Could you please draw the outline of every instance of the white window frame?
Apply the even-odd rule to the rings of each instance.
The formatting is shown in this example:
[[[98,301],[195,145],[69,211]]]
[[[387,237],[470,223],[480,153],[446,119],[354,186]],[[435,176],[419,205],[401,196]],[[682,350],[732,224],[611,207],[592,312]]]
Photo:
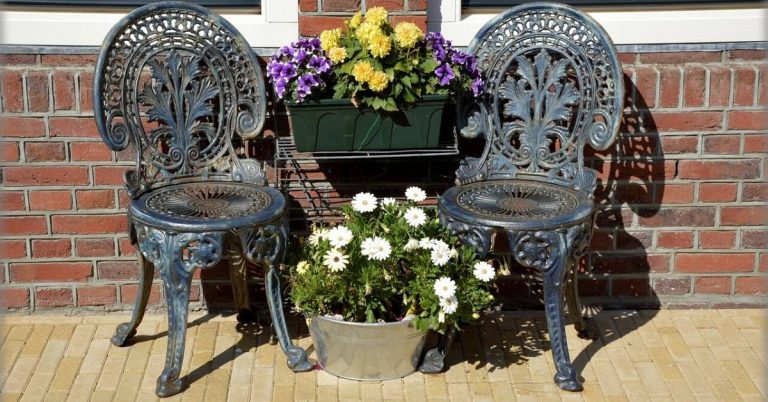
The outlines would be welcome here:
[[[678,6],[649,6],[579,7],[598,21],[605,29],[616,45],[647,44],[741,42],[766,41],[765,9],[759,8],[754,4],[740,5],[715,5]],[[428,2],[428,30],[433,31],[440,31],[457,46],[467,46],[476,32],[489,20],[499,13],[502,9],[480,8],[462,9],[460,0],[442,0]]]
[[[6,45],[29,46],[100,46],[103,39],[118,20],[126,15],[129,10],[118,12],[107,9],[78,8],[74,10],[62,11],[49,8],[32,11],[28,8],[13,7],[0,11],[0,41]],[[298,37],[298,2],[287,0],[262,0],[260,11],[241,9],[213,9],[233,24],[242,34],[252,47],[277,48]]]

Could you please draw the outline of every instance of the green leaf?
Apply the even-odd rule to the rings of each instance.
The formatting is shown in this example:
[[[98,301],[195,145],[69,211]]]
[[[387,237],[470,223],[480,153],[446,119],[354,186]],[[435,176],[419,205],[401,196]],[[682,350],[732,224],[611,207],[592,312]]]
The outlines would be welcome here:
[[[437,62],[432,58],[426,58],[420,65],[420,66],[425,73],[430,73],[436,70],[438,66]]]

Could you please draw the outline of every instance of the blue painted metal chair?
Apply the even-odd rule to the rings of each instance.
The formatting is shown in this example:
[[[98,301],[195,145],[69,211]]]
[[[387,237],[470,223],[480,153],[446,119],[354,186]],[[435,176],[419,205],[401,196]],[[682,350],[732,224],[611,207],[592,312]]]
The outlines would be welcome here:
[[[563,301],[565,295],[569,313],[581,337],[595,337],[595,330],[583,317],[578,299],[577,276],[578,262],[590,242],[594,213],[593,193],[596,186],[596,171],[584,166],[584,146],[604,150],[612,144],[619,128],[624,94],[622,69],[610,38],[598,23],[573,8],[555,3],[532,3],[510,9],[488,22],[476,35],[468,50],[476,55],[486,83],[484,94],[461,107],[466,120],[461,128],[462,135],[469,138],[482,137],[485,142],[481,156],[465,158],[457,172],[456,186],[443,193],[438,205],[442,222],[482,256],[489,254],[493,236],[500,232],[506,235],[514,259],[520,264],[540,272],[543,280],[544,304],[556,372],[555,381],[563,390],[576,391],[583,389],[569,356],[564,330]]]
[[[102,47],[94,78],[94,113],[102,139],[113,151],[122,151],[132,144],[137,165],[125,175],[126,188],[132,199],[128,214],[131,240],[139,246],[140,284],[132,319],[118,327],[112,341],[117,346],[123,345],[135,334],[146,307],[154,270],[160,270],[168,312],[168,346],[165,367],[157,383],[157,395],[164,397],[178,393],[182,388],[180,368],[184,352],[191,280],[195,269],[213,267],[227,255],[240,322],[247,320],[250,313],[246,283],[246,260],[265,266],[267,295],[273,328],[293,370],[304,371],[312,369],[304,350],[291,344],[283,314],[281,292],[277,270],[287,243],[286,201],[281,193],[267,186],[263,165],[256,160],[239,158],[245,153],[245,140],[256,137],[261,131],[265,118],[266,104],[265,85],[257,59],[247,43],[231,24],[201,7],[184,2],[162,2],[141,7],[122,19],[107,36]]]

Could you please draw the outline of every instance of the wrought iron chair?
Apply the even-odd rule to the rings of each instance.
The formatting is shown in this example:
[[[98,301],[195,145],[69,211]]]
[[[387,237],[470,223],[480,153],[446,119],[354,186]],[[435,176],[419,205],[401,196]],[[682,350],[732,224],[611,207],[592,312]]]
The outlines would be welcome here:
[[[264,265],[267,297],[273,326],[291,369],[302,372],[312,369],[304,350],[292,344],[285,323],[277,268],[283,256],[287,239],[286,201],[280,192],[267,186],[263,165],[256,160],[239,158],[245,151],[244,140],[256,137],[261,131],[265,118],[267,97],[260,67],[248,44],[231,24],[201,7],[184,2],[163,2],[141,7],[122,19],[105,38],[94,76],[94,109],[97,125],[103,141],[115,152],[133,145],[136,167],[125,174],[126,188],[132,199],[128,212],[131,240],[139,246],[140,285],[131,321],[120,325],[111,341],[119,347],[135,334],[145,310],[155,267],[161,273],[168,312],[168,346],[165,366],[155,392],[163,398],[181,391],[180,368],[184,352],[191,280],[195,269],[212,267],[227,255],[240,322],[249,319],[249,305],[246,284],[246,260]]]
[[[578,261],[588,245],[592,233],[594,212],[593,193],[596,186],[596,172],[584,166],[584,146],[602,150],[611,145],[619,128],[624,93],[621,67],[611,40],[599,24],[589,17],[568,6],[551,3],[531,3],[510,9],[488,22],[479,32],[469,46],[484,74],[486,86],[482,95],[462,107],[466,120],[460,129],[465,138],[484,137],[485,143],[481,156],[465,158],[457,171],[456,185],[443,194],[438,204],[442,222],[483,256],[490,252],[493,236],[500,232],[506,235],[512,255],[518,263],[541,273],[547,323],[556,370],[555,381],[562,390],[576,391],[583,389],[569,356],[564,330],[563,313],[564,292],[569,313],[581,337],[595,337],[595,330],[582,314],[578,299],[577,280]]]

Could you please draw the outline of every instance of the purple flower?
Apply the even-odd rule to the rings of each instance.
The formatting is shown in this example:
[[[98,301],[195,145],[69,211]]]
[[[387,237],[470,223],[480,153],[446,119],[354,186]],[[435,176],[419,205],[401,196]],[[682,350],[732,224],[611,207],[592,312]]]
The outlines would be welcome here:
[[[288,63],[282,63],[281,66],[280,77],[283,78],[287,80],[292,78],[296,76],[297,75],[296,66],[296,65],[290,62],[286,62]]]
[[[287,80],[281,78],[276,81],[275,81],[274,85],[275,91],[278,97],[282,99],[284,94],[286,90]]]
[[[331,64],[329,60],[323,56],[319,56],[313,55],[307,65],[318,73],[325,73],[331,69]]]
[[[484,86],[483,80],[479,77],[472,81],[471,85],[471,89],[474,95],[474,96],[478,96],[482,93]]]
[[[299,64],[304,62],[306,60],[307,56],[307,52],[304,48],[299,48],[294,54],[292,61]]]
[[[305,96],[311,93],[311,88],[319,85],[319,83],[316,79],[314,75],[310,73],[306,73],[300,77],[297,81],[297,94],[299,98],[303,100]]]
[[[452,55],[450,60],[454,63],[459,64],[465,66],[468,60],[471,56],[468,54],[461,51],[455,51]]]
[[[310,38],[309,43],[312,48],[312,50],[319,49],[321,48],[321,42],[319,38],[315,37],[311,39]]]
[[[444,63],[438,67],[435,71],[436,75],[440,78],[439,85],[448,85],[455,76],[455,74],[453,70],[448,63]]]
[[[293,46],[291,46],[285,45],[287,46],[282,46],[279,50],[281,55],[286,56],[293,56],[294,50]]]

